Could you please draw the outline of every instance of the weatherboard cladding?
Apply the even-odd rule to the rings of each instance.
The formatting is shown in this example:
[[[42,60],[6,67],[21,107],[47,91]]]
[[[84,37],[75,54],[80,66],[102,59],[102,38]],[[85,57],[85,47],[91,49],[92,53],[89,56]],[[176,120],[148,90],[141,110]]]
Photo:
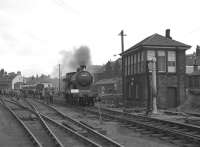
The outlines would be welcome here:
[[[160,35],[156,33],[157,34],[154,34],[146,38],[140,42],[131,47],[127,50],[122,53],[121,54],[121,55],[128,54],[130,51],[139,49],[141,47],[146,47],[144,46],[149,47],[147,46],[152,47],[156,46],[163,47],[174,47],[178,49],[182,49],[185,50],[190,48],[191,46],[180,42],[172,39],[167,38],[164,36]]]

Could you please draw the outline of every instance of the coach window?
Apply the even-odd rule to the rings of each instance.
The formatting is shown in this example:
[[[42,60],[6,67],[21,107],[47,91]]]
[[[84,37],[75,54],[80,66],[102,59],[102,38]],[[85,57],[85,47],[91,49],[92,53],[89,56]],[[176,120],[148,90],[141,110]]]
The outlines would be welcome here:
[[[166,58],[165,51],[158,51],[157,53],[157,57],[158,71],[161,72],[166,72]]]
[[[174,51],[168,51],[168,72],[176,72],[176,52]]]

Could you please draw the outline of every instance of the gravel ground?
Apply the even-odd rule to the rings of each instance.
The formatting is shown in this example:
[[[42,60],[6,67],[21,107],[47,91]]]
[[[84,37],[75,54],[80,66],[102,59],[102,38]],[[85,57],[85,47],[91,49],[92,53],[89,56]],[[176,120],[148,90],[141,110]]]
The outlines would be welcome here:
[[[181,123],[185,123],[185,118],[186,120],[185,116],[177,115],[171,115],[165,114],[161,109],[158,114],[153,115],[150,117],[162,119],[166,120],[179,122]],[[145,112],[144,113],[144,108],[138,108],[140,107],[134,109],[129,109],[130,113],[135,114],[144,114]],[[65,100],[61,97],[54,97],[55,103],[59,105],[59,106],[63,106],[65,104]],[[101,104],[101,107],[106,108],[108,108],[116,111],[123,112],[123,108],[113,108],[107,107],[109,106],[105,104]],[[136,110],[140,110],[142,111],[135,112],[133,111]],[[95,104],[96,107],[98,107],[98,104]],[[130,111],[132,110],[132,112]]]
[[[99,131],[103,133],[107,136],[112,138],[114,140],[123,145],[127,147],[134,147],[132,146],[139,147],[175,147],[175,145],[168,143],[165,141],[163,141],[154,137],[149,137],[151,136],[142,134],[141,130],[135,131],[122,125],[117,122],[109,121],[103,121],[102,124],[100,122],[94,115],[82,113],[73,111],[72,109],[60,106],[56,106],[59,110],[80,121],[81,121],[85,122]]]
[[[6,109],[0,104],[0,138],[0,147],[33,147],[32,143],[29,138],[25,135],[25,131],[22,129],[20,125]]]

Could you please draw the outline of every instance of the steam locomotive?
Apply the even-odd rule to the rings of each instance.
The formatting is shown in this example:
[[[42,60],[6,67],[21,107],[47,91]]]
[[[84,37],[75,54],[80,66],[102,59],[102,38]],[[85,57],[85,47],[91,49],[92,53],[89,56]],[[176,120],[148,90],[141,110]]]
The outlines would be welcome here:
[[[66,76],[64,80],[64,85],[66,102],[69,104],[73,105],[88,106],[92,106],[94,105],[95,93],[92,92],[91,87],[93,83],[93,77],[90,72],[86,71],[86,67],[85,65],[81,65],[78,69],[77,67],[77,71],[75,72],[66,73]]]

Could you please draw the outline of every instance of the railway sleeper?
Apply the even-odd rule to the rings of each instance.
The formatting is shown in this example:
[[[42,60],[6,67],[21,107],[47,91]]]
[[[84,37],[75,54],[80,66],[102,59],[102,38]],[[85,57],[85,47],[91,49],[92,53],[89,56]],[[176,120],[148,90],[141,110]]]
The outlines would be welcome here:
[[[148,135],[152,133],[151,131],[146,130],[139,132],[144,135]]]
[[[99,130],[103,128],[98,127],[94,127],[90,125],[86,122],[82,121],[78,121],[81,123],[94,130]]]
[[[72,126],[68,124],[64,121],[63,120],[62,124],[67,127],[74,131],[78,132],[78,130],[72,127],[70,127]]]
[[[19,118],[23,121],[34,121],[38,118],[28,117],[20,116]]]
[[[173,122],[168,121],[164,120],[159,120],[155,118],[149,118],[151,117],[145,118],[145,116],[137,116],[130,114],[126,114],[123,116],[128,116],[128,117],[133,119],[138,118],[143,118],[143,120],[148,119],[150,123],[151,122],[160,123],[164,125],[164,124],[168,125],[175,126],[179,125],[181,128],[181,126],[185,127],[185,124],[179,123],[180,124],[176,124]],[[200,128],[196,127],[195,125],[195,128],[193,128],[194,126],[190,125],[188,125],[188,129],[190,126],[190,129],[195,129],[195,130],[198,129],[196,130],[200,129]]]
[[[131,123],[134,123],[135,123],[139,125],[140,126],[145,126],[148,127],[145,125],[148,125],[144,123],[144,124],[140,122],[137,121],[133,122],[133,120],[131,121],[130,119]],[[168,131],[167,135],[168,133],[170,137],[176,135],[178,134],[171,133],[175,131],[173,130],[168,130]],[[162,132],[162,133],[166,134],[166,130],[168,129],[164,129],[164,130],[159,127],[154,128],[156,129]],[[186,137],[188,140],[189,138],[188,138],[190,135],[189,134],[187,135],[188,137],[184,136],[182,137]],[[190,139],[193,138],[194,137],[190,137]],[[196,140],[195,140],[196,142],[198,141]],[[151,126],[154,127],[156,126]],[[175,132],[177,132],[176,130]],[[127,121],[128,121],[128,120],[127,119]],[[140,125],[140,123],[141,123],[141,124]],[[180,133],[179,132],[179,134],[180,134]]]

